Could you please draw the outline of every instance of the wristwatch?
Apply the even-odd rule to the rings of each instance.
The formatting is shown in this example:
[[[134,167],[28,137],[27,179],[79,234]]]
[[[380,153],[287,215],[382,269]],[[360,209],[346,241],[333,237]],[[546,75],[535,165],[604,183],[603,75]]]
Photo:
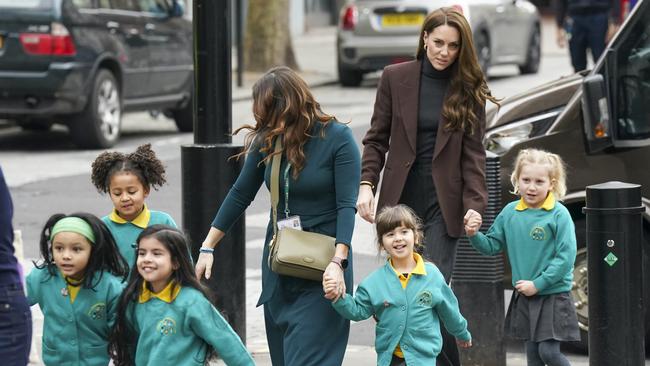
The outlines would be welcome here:
[[[331,261],[332,263],[336,263],[340,268],[344,270],[347,269],[348,265],[348,259],[336,256],[334,257],[333,257]]]

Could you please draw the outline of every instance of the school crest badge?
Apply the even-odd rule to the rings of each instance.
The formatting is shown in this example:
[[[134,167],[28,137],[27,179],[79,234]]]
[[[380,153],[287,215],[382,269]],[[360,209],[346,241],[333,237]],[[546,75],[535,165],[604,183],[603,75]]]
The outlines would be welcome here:
[[[433,297],[431,292],[427,290],[424,290],[418,294],[416,299],[417,303],[419,306],[428,307],[432,307],[433,301]]]
[[[176,324],[174,319],[170,317],[166,317],[164,318],[158,322],[157,329],[158,332],[165,336],[175,334],[176,332]]]
[[[530,233],[530,237],[534,240],[538,241],[542,241],[546,239],[546,233],[543,227],[537,226],[532,229]]]
[[[105,318],[106,309],[106,305],[104,302],[100,302],[93,305],[92,305],[87,314],[90,317],[94,320],[100,320]]]

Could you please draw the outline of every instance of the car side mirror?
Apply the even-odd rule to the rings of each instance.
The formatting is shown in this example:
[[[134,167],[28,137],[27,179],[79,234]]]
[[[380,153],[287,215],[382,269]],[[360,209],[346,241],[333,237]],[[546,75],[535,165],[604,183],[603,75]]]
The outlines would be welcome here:
[[[171,6],[169,15],[171,16],[169,17],[182,17],[184,13],[184,5],[182,2],[182,0],[181,1],[175,0],[173,0]]]
[[[585,77],[582,86],[582,111],[588,151],[591,153],[595,153],[613,145],[612,138],[612,124],[608,98],[604,79],[601,74],[593,74]]]

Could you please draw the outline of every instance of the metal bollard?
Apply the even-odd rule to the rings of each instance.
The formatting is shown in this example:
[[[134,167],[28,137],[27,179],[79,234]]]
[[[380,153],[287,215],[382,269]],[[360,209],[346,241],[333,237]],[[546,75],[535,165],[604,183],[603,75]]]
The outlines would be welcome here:
[[[582,210],[586,214],[589,291],[588,295],[589,307],[589,366],[609,366],[613,365],[628,366],[644,365],[644,318],[642,276],[643,272],[642,263],[643,256],[642,241],[642,213],[644,209],[641,202],[641,190],[639,185],[619,182],[609,182],[601,184],[588,186],[586,190],[586,207]]]
[[[506,358],[503,323],[504,324],[503,255],[489,256],[483,256],[473,248],[466,237],[462,237],[459,241],[456,263],[452,278],[452,287],[459,300],[460,308],[463,315],[467,320],[473,339],[473,347],[460,352],[462,364],[468,366],[506,366]],[[484,232],[490,227],[500,210],[500,162],[499,157],[489,152],[486,162],[486,177],[489,195],[488,206],[483,218],[483,224],[481,230]]]

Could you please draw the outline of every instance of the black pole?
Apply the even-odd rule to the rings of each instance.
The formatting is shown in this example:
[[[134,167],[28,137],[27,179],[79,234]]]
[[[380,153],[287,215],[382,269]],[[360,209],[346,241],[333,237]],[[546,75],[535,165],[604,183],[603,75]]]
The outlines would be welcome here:
[[[231,103],[231,0],[193,0],[194,51],[194,116],[194,144],[181,146],[182,193],[182,217],[183,227],[192,244],[192,253],[195,260],[215,214],[241,170],[243,161],[228,158],[241,151],[241,146],[232,146],[231,141],[232,122]],[[212,277],[206,283],[215,296],[215,305],[221,312],[245,343],[245,230],[243,215],[233,226],[215,250]]]
[[[641,189],[640,185],[617,182],[609,182],[601,184],[588,186],[586,190],[586,207],[582,210],[586,213],[589,291],[588,295],[589,337],[589,366],[605,366],[612,365],[631,366],[644,365],[644,321],[642,267],[643,250],[642,245],[642,214],[645,210],[641,200]]]
[[[243,40],[244,25],[243,12],[243,0],[235,0],[236,5],[235,6],[236,28],[237,64],[237,86],[242,88],[243,84],[243,71],[244,67]]]

